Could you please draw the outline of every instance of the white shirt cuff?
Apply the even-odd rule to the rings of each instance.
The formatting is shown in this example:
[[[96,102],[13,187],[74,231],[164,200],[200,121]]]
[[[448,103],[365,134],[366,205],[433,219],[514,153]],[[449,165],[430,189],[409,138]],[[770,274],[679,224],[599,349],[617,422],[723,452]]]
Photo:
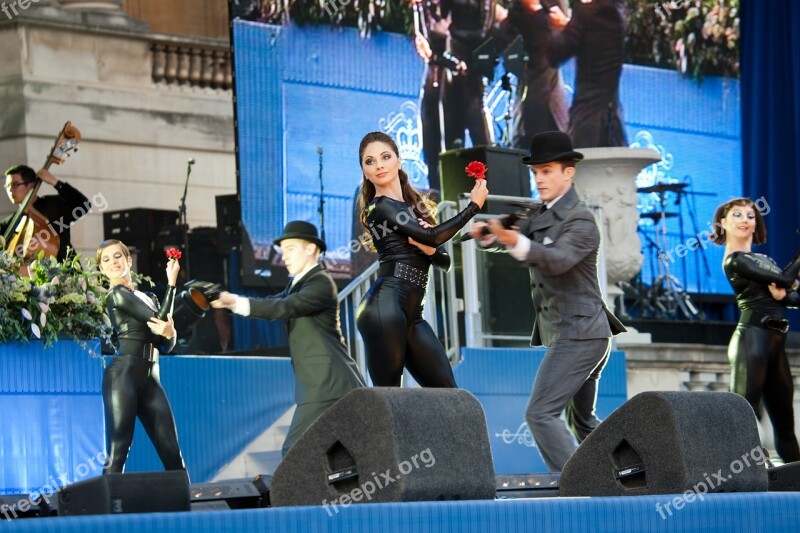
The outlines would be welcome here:
[[[251,311],[249,298],[238,296],[235,304],[233,308],[233,312],[239,315],[245,316],[249,316]]]
[[[516,245],[512,248],[507,248],[509,254],[514,258],[519,261],[526,261],[530,250],[531,244],[530,240],[524,235],[520,234],[518,237]]]

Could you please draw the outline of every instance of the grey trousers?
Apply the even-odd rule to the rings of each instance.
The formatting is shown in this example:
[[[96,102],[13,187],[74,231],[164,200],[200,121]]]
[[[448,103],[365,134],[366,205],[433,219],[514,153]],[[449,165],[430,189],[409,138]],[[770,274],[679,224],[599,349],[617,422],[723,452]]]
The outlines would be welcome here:
[[[595,413],[598,380],[608,359],[610,344],[609,338],[583,340],[564,339],[554,342],[549,348],[536,376],[531,396],[526,409],[525,417],[543,459],[550,471],[559,472],[577,447],[572,434],[581,443],[600,422]],[[566,423],[561,418],[561,413],[566,410]]]

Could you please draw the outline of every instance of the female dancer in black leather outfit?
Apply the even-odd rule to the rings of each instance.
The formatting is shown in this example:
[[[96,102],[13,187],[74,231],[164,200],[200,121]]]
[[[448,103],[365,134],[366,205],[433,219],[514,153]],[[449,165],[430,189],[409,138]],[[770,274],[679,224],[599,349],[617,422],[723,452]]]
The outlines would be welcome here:
[[[760,418],[759,404],[762,399],[773,426],[776,450],[785,463],[800,460],[800,451],[794,430],[793,397],[793,382],[785,350],[788,322],[785,318],[785,307],[800,307],[800,296],[797,291],[800,268],[800,254],[782,271],[769,256],[750,252],[752,244],[763,244],[766,240],[766,230],[762,215],[750,199],[740,198],[729,201],[717,208],[714,218],[716,233],[713,239],[716,244],[725,245],[724,271],[735,293],[741,317],[729,345],[728,354],[731,366],[731,390],[745,397]]]
[[[166,470],[186,470],[181,454],[172,410],[160,382],[157,351],[170,352],[174,347],[177,338],[171,315],[179,266],[177,260],[170,260],[167,265],[168,289],[160,310],[156,298],[135,290],[132,284],[130,270],[132,260],[128,248],[119,240],[106,240],[97,250],[97,262],[101,273],[108,277],[111,287],[106,297],[106,305],[114,332],[116,353],[111,364],[105,369],[102,390],[105,412],[106,433],[108,454],[104,473],[121,473],[128,455],[137,415],[150,438]],[[158,315],[167,319],[159,320]]]
[[[359,150],[359,158],[363,173],[359,202],[363,227],[377,249],[380,263],[379,277],[362,300],[357,313],[357,325],[364,341],[370,378],[375,386],[400,386],[404,364],[416,381],[423,387],[456,387],[455,379],[444,349],[429,324],[421,317],[428,272],[431,264],[448,271],[451,259],[440,246],[455,235],[481,208],[488,193],[484,180],[477,180],[471,192],[471,203],[453,218],[435,227],[435,205],[413,188],[401,166],[397,146],[390,137],[380,132],[371,132],[362,139]]]

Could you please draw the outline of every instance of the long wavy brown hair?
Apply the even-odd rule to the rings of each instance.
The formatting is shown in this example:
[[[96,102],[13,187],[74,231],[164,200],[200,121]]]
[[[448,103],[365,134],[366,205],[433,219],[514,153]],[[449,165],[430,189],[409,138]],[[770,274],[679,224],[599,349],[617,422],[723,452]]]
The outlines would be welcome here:
[[[406,204],[411,208],[415,215],[432,225],[436,225],[436,216],[437,204],[428,197],[418,191],[412,186],[406,173],[401,167],[399,174],[403,198]],[[361,224],[370,246],[374,249],[367,221],[367,208],[376,195],[375,187],[362,172],[362,181],[358,201]],[[375,142],[381,142],[390,146],[393,152],[399,157],[399,150],[394,140],[383,132],[374,131],[365,135],[359,145],[359,165],[362,166],[362,158],[367,146]]]

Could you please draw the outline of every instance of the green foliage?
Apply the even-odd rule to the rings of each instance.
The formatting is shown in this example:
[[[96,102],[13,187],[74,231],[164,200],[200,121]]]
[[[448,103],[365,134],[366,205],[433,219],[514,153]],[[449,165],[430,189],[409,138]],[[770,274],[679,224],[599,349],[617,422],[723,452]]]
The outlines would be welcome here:
[[[706,76],[739,77],[739,0],[692,0],[662,1],[655,4],[648,0],[625,0],[628,27],[626,48],[627,62],[677,69],[681,73],[699,81]]]
[[[44,257],[43,252],[30,266],[30,279],[19,275],[21,263],[18,258],[2,250],[0,257],[0,342],[42,340],[46,348],[63,336],[79,341],[96,338],[108,340],[111,333],[110,323],[105,311],[105,294],[107,290],[103,284],[103,277],[95,267],[94,260],[75,255],[71,255],[61,263],[50,257]]]

